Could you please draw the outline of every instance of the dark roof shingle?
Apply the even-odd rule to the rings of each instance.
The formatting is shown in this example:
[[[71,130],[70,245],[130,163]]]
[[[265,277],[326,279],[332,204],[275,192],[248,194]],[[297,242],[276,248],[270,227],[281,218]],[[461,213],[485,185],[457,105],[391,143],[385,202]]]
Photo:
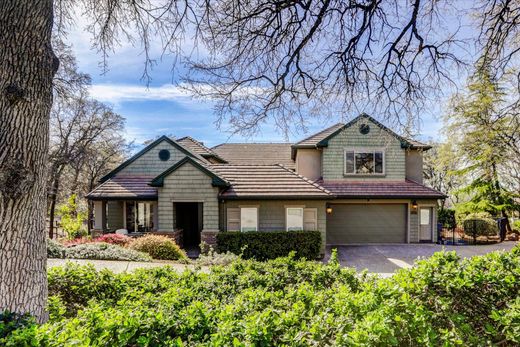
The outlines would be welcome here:
[[[226,198],[262,198],[275,199],[279,198],[298,199],[312,198],[326,199],[333,196],[325,189],[287,168],[280,165],[213,165],[212,170],[216,172],[230,182],[231,186],[221,193],[221,197]]]
[[[317,183],[339,198],[424,198],[441,199],[446,197],[444,194],[426,186],[410,180],[402,181],[347,181],[318,181]]]
[[[346,124],[340,123],[338,123],[310,136],[294,144],[292,147],[296,148],[315,147],[319,142],[328,137],[341,128]]]
[[[147,176],[116,176],[107,180],[98,186],[85,197],[91,200],[130,199],[157,199],[157,188],[149,186],[149,183],[153,177]]]
[[[225,143],[213,147],[212,150],[228,162],[228,163],[236,165],[267,165],[280,164],[288,168],[293,169],[295,168],[295,162],[291,158],[291,143]]]
[[[206,146],[201,142],[189,136],[186,136],[176,140],[180,144],[192,152],[199,155],[203,157],[213,157],[217,159],[222,162],[226,162],[219,155]]]

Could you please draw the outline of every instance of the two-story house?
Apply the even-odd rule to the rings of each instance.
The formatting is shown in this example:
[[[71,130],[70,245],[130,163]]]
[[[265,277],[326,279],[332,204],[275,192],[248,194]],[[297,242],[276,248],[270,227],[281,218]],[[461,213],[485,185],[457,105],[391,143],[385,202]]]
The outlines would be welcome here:
[[[436,209],[437,199],[445,198],[444,194],[423,185],[422,161],[424,152],[431,147],[419,142],[401,137],[368,115],[363,114],[346,124],[337,124],[294,144],[228,143],[209,148],[190,137],[174,140],[162,136],[104,177],[98,186],[86,196],[95,202],[95,230],[106,232],[124,228],[130,233],[154,232],[172,235],[187,248],[197,246],[201,240],[214,244],[216,233],[225,231],[318,230],[322,232],[323,246],[365,243],[411,243],[435,241]]]

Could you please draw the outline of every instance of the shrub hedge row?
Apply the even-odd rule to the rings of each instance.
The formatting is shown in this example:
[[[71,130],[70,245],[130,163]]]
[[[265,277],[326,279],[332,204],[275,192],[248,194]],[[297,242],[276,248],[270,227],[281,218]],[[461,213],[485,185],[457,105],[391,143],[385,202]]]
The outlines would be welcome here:
[[[10,331],[8,336],[0,336],[0,346],[201,346],[441,346],[516,346],[520,344],[520,246],[509,252],[498,252],[462,260],[453,252],[440,252],[428,259],[419,261],[414,268],[402,270],[391,278],[379,279],[365,275],[359,276],[353,270],[340,267],[334,254],[328,264],[300,260],[290,257],[265,262],[238,260],[225,267],[214,266],[209,274],[192,270],[180,273],[170,268],[143,269],[132,274],[114,274],[108,271],[97,272],[91,267],[74,265],[49,270],[49,305],[51,321],[41,326],[14,324],[0,321],[0,331]]]
[[[319,231],[272,231],[270,232],[225,232],[217,233],[217,252],[222,253],[231,252],[235,254],[242,254],[242,257],[247,259],[252,258],[259,260],[273,259],[289,255],[293,250],[298,258],[305,258],[311,260],[316,259],[320,256],[321,242],[321,235]]]

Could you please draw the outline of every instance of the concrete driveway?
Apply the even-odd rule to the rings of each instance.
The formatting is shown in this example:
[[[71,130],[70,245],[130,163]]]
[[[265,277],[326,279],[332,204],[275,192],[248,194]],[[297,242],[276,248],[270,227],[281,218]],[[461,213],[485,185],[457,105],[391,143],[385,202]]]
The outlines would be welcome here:
[[[454,246],[431,244],[397,244],[346,246],[328,246],[324,261],[327,261],[330,256],[330,250],[335,247],[338,252],[338,257],[342,266],[355,267],[359,272],[365,269],[370,272],[379,274],[386,277],[401,268],[411,267],[418,257],[429,257],[434,253],[444,249],[448,251],[454,250],[462,257],[469,257],[477,255],[483,255],[490,252],[498,250],[510,250],[515,246],[516,242],[504,242],[497,244],[489,245],[467,246]]]

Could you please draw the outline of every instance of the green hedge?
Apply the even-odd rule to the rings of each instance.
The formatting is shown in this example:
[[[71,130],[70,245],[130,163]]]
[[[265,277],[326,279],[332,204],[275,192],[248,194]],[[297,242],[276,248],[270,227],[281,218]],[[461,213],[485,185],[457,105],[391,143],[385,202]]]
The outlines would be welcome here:
[[[51,347],[76,346],[365,346],[520,346],[520,245],[510,252],[497,252],[462,260],[453,252],[440,252],[408,269],[403,269],[390,278],[382,279],[356,274],[355,270],[340,267],[335,253],[328,264],[289,257],[263,262],[239,259],[226,266],[213,266],[210,272],[194,271],[179,272],[169,267],[137,270],[133,273],[116,274],[74,264],[49,271],[50,322],[39,326],[18,317],[0,320],[0,346],[28,346]]]
[[[222,253],[231,252],[237,254],[242,254],[242,257],[247,259],[252,258],[259,260],[264,260],[287,256],[293,250],[298,258],[305,258],[311,260],[316,259],[320,256],[321,242],[321,235],[319,231],[267,231],[265,232],[222,232],[217,234],[217,252]]]

